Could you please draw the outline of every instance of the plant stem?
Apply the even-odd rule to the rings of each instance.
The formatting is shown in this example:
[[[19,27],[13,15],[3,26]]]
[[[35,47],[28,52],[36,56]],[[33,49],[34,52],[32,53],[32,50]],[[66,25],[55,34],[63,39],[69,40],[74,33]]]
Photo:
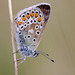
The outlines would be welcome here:
[[[15,44],[14,36],[15,38],[14,33],[13,19],[12,8],[11,0],[8,0],[9,13],[10,18],[10,22],[11,34],[12,45],[13,51],[13,56],[14,65],[14,69],[15,75],[18,75],[17,63],[16,58],[16,53],[15,54],[14,52],[16,52]],[[16,61],[16,62],[15,63],[15,61]]]

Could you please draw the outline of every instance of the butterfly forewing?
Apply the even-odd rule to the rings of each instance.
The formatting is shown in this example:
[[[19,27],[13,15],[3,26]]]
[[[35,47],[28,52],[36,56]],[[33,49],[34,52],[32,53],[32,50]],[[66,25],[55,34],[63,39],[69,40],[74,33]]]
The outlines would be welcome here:
[[[25,9],[20,11],[15,18],[15,24],[16,34],[17,38],[16,36],[17,44],[20,45],[26,46],[31,50],[36,50],[37,47],[39,43],[44,30],[49,17],[50,11],[50,6],[51,8],[50,4],[44,3],[40,4],[39,4]]]

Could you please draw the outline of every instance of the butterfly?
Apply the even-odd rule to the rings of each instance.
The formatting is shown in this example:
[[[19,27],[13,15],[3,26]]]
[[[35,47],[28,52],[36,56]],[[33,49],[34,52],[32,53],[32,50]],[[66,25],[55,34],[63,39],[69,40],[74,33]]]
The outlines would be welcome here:
[[[42,3],[35,5],[28,8],[26,8],[22,10],[18,13],[14,19],[15,29],[16,38],[17,46],[18,50],[16,51],[19,52],[21,55],[23,57],[17,60],[24,60],[18,64],[20,64],[25,61],[26,57],[37,57],[39,53],[46,54],[44,52],[38,51],[36,49],[40,42],[43,32],[45,28],[50,15],[50,13],[51,5],[47,3]],[[53,63],[54,61],[50,59]]]

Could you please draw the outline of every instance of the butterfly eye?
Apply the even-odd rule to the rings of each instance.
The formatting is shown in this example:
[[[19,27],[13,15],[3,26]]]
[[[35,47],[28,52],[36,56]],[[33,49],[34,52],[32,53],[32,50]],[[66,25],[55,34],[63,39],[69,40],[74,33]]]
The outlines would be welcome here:
[[[36,34],[39,35],[40,33],[40,31],[36,31]]]

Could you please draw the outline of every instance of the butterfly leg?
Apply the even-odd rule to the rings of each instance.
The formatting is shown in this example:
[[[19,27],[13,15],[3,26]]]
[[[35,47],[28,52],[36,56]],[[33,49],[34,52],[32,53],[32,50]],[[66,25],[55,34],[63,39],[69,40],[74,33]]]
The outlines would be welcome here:
[[[24,50],[22,49],[23,48],[19,49],[15,52],[12,53],[14,54],[15,53],[19,53],[20,50]]]
[[[18,61],[23,60],[25,58],[20,58],[18,59],[16,60]]]
[[[25,58],[20,58],[15,61],[14,62],[14,63],[18,61],[23,60]]]
[[[19,50],[17,50],[17,51],[12,53],[12,54],[19,53]]]
[[[18,51],[22,49],[19,49],[17,51],[12,53],[13,54],[18,53],[20,52]]]
[[[24,58],[17,59],[17,61],[24,60],[20,62],[17,67],[22,63],[25,61],[26,57],[22,57]]]

